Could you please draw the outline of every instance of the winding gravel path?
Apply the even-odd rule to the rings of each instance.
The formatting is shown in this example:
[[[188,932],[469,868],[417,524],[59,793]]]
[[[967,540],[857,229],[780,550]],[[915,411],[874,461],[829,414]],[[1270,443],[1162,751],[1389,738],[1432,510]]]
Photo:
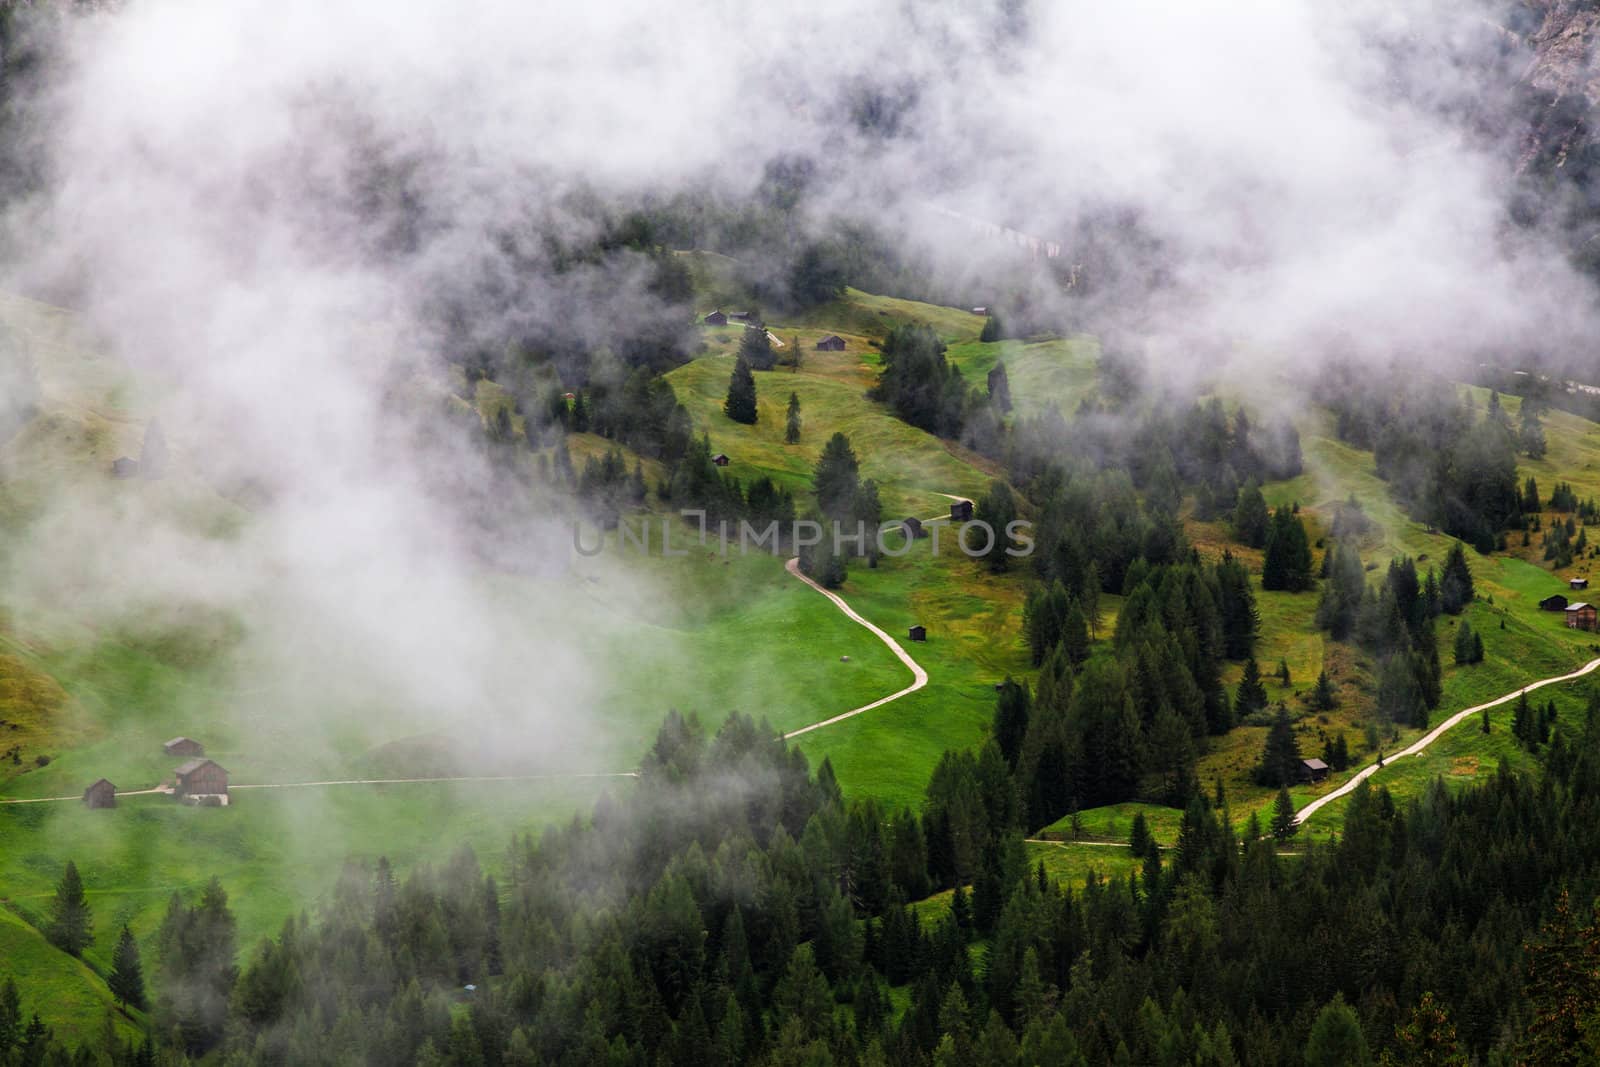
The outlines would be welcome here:
[[[906,651],[899,643],[880,628],[860,615],[840,597],[801,572],[798,557],[789,560],[785,567],[789,573],[829,599],[845,615],[877,636],[913,674],[913,681],[910,686],[865,705],[786,733],[782,736],[787,740],[842,721],[887,704],[922,688],[928,683],[928,674]]]
[[[1494,700],[1468,708],[1454,714],[1404,750],[1386,758],[1383,767],[1405,757],[1419,754],[1445,733],[1465,720],[1487,709],[1513,701],[1524,694],[1548,685],[1566,682],[1582,677],[1600,668],[1600,659],[1596,659],[1568,674],[1539,680]],[[1375,774],[1381,768],[1379,764],[1373,763],[1364,768],[1338,789],[1314,800],[1298,811],[1295,816],[1295,824],[1302,824],[1324,806],[1353,792],[1359,783]]]

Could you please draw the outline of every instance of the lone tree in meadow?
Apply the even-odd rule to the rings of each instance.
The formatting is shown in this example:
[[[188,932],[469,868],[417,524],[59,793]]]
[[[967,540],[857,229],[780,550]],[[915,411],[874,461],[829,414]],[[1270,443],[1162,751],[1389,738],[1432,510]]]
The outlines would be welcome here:
[[[731,376],[724,408],[725,414],[734,421],[748,425],[756,424],[758,416],[756,387],[750,365],[742,355],[738,359]]]
[[[74,862],[68,860],[62,879],[58,884],[52,906],[52,920],[48,930],[49,940],[64,951],[76,957],[93,941],[93,919],[87,904],[83,883]]]
[[[852,513],[859,488],[859,464],[848,439],[844,434],[836,432],[826,444],[814,471],[813,484],[819,508],[826,518],[842,520]]]
[[[786,420],[785,440],[787,444],[795,444],[799,442],[802,428],[801,405],[797,392],[792,391],[788,402]]]
[[[124,924],[113,956],[112,969],[107,978],[108,988],[120,1005],[142,1010],[146,1005],[145,991],[141,960],[137,943],[128,927]]]
[[[1004,325],[998,314],[990,312],[980,333],[980,341],[985,343],[1003,340],[1005,336]]]
[[[1257,767],[1255,776],[1258,786],[1284,788],[1298,778],[1301,760],[1298,744],[1286,708],[1280,704],[1265,741],[1261,763]]]
[[[1338,704],[1337,695],[1328,674],[1324,669],[1319,675],[1311,696],[1312,706],[1318,711],[1327,711],[1336,708]]]
[[[1235,704],[1237,718],[1242,719],[1251,714],[1264,710],[1268,704],[1268,697],[1261,676],[1259,665],[1253,656],[1246,660],[1238,687]]]

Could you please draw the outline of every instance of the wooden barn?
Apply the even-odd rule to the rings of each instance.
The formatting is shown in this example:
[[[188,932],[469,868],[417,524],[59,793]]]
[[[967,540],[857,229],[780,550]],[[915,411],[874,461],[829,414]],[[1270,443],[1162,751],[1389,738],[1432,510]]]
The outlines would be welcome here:
[[[919,642],[926,642],[926,630],[925,626],[918,624],[910,627],[908,636],[910,641]]]
[[[86,807],[90,809],[108,809],[116,807],[116,790],[114,784],[102,777],[84,791],[83,800]]]
[[[903,520],[901,524],[905,536],[909,541],[927,536],[920,519],[912,516]]]
[[[830,334],[819,340],[815,346],[817,350],[826,351],[844,351],[846,345],[844,340],[838,336]]]
[[[712,462],[719,467],[725,467],[729,465],[731,459],[724,453],[718,453],[712,457]]]
[[[1564,611],[1568,604],[1568,598],[1562,594],[1554,594],[1539,601],[1540,610],[1553,612]]]
[[[1565,609],[1565,621],[1568,628],[1592,631],[1596,628],[1596,622],[1597,610],[1595,606],[1582,602],[1572,602]]]
[[[228,799],[228,771],[211,759],[195,759],[180,765],[175,771],[175,797],[193,803],[199,802],[208,797],[218,797],[224,805]]]
[[[122,479],[137,477],[139,470],[138,461],[128,457],[119,457],[111,464],[111,472],[114,477]]]
[[[179,736],[168,741],[163,745],[164,753],[169,756],[196,757],[204,755],[204,746],[195,740]]]
[[[973,502],[969,500],[961,500],[952,503],[950,509],[950,517],[952,522],[964,522],[971,521],[973,517]]]
[[[726,325],[728,321],[728,316],[719,309],[705,316],[704,323],[710,326],[722,326]]]
[[[1300,774],[1302,781],[1310,783],[1319,783],[1327,778],[1330,768],[1324,761],[1318,758],[1301,759]]]
[[[1569,580],[1569,587],[1573,590],[1583,590],[1587,588],[1589,579],[1581,577],[1575,577]]]

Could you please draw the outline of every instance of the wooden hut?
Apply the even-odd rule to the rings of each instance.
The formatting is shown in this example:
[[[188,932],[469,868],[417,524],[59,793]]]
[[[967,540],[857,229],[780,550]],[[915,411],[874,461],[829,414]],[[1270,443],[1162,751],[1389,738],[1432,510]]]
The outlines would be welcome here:
[[[729,465],[731,459],[724,453],[718,453],[712,457],[712,462],[719,467],[725,467]]]
[[[84,791],[83,800],[86,807],[90,809],[108,809],[116,807],[116,792],[114,784],[102,777]]]
[[[111,472],[114,477],[121,479],[132,478],[137,476],[139,472],[139,465],[137,461],[129,457],[119,457],[112,462]]]
[[[1565,595],[1557,593],[1545,598],[1538,602],[1541,610],[1553,612],[1564,611],[1568,604],[1568,599]]]
[[[1589,579],[1581,577],[1574,577],[1569,580],[1569,587],[1574,591],[1587,589]]]
[[[1565,609],[1565,621],[1568,628],[1590,631],[1595,630],[1597,610],[1595,606],[1582,602],[1574,602],[1567,605]]]
[[[1309,758],[1301,760],[1300,775],[1302,781],[1310,783],[1319,783],[1327,778],[1330,768],[1324,761],[1318,758]]]
[[[909,541],[926,536],[921,520],[915,517],[910,517],[903,520],[901,525],[905,536]]]
[[[704,323],[710,326],[722,326],[726,325],[728,321],[728,316],[719,309],[705,316]]]
[[[180,765],[175,771],[175,797],[193,803],[198,803],[209,797],[218,797],[223,805],[228,802],[228,771],[211,759],[195,759]]]
[[[952,503],[950,509],[950,517],[952,522],[964,522],[971,521],[973,517],[973,502],[969,500],[961,500]]]
[[[204,747],[198,742],[189,738],[180,736],[165,742],[163,746],[164,753],[169,756],[196,757],[204,755]]]
[[[916,642],[926,642],[926,630],[925,626],[919,624],[909,627],[909,640]]]
[[[816,350],[827,351],[844,351],[846,344],[842,338],[836,335],[830,334],[819,340],[816,345]]]

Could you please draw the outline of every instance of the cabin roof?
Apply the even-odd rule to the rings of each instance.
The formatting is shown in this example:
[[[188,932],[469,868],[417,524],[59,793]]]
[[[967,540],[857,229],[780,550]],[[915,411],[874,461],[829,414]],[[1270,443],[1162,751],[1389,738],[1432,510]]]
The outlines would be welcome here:
[[[190,774],[207,764],[211,764],[216,766],[226,774],[226,769],[217,764],[211,759],[202,757],[187,761],[176,768],[175,774],[182,776]]]
[[[1584,602],[1573,602],[1568,604],[1565,610],[1568,612],[1573,612],[1591,608],[1592,606]]]
[[[1306,758],[1301,761],[1304,766],[1312,770],[1328,770],[1328,764],[1319,758]]]

